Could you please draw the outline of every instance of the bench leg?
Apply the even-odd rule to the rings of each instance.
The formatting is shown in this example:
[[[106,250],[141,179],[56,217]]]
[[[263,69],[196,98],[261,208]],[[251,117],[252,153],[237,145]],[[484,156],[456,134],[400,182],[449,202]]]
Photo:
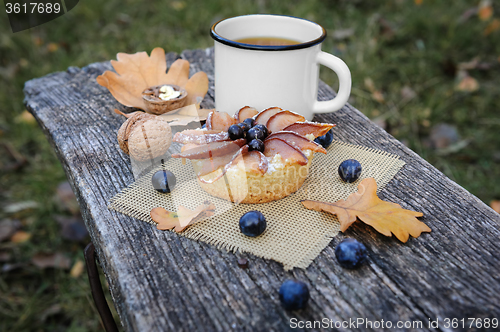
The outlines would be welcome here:
[[[84,251],[84,255],[87,267],[88,276],[92,295],[96,306],[103,323],[104,327],[107,332],[118,332],[118,329],[110,310],[107,304],[100,280],[96,262],[96,257],[95,248],[92,242],[85,247]]]

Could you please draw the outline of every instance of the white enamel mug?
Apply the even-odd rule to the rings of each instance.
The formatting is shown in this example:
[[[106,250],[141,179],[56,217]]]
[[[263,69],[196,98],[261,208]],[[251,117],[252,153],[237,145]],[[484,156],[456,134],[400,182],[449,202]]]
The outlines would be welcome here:
[[[214,40],[215,94],[216,110],[233,114],[241,108],[248,105],[260,110],[275,106],[301,114],[310,121],[315,113],[333,112],[343,107],[347,101],[351,90],[351,77],[349,69],[343,61],[328,53],[321,51],[321,43],[326,37],[326,29],[315,23],[304,19],[288,16],[255,14],[235,17],[222,20],[214,24],[211,29],[211,35]],[[317,101],[317,95],[320,64],[332,69],[338,76],[339,90],[336,98],[326,101]],[[256,37],[271,37],[295,40],[299,44],[276,46],[264,46],[241,43],[235,40]]]

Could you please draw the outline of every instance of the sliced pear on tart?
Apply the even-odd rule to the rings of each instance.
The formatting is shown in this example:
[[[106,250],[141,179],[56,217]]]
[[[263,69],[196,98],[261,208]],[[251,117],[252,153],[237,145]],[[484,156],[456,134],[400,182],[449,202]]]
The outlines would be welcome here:
[[[230,163],[233,158],[233,154],[226,154],[226,155],[199,160],[200,166],[197,171],[197,176],[202,176],[210,173]]]
[[[329,130],[335,126],[334,124],[321,123],[311,122],[297,122],[284,128],[283,131],[291,131],[299,134],[300,135],[305,136],[309,134],[313,134],[315,138],[321,136],[325,135]]]
[[[252,118],[259,113],[254,107],[246,106],[242,108],[235,113],[234,118],[240,123],[244,121],[244,120],[248,118]]]
[[[255,125],[259,124],[266,125],[268,120],[275,114],[283,111],[284,110],[278,107],[271,107],[260,112],[255,118]]]
[[[208,116],[206,122],[206,127],[208,130],[212,130],[227,131],[230,126],[237,123],[237,120],[233,117],[228,114],[229,113],[213,111]]]
[[[305,137],[294,132],[288,131],[278,131],[280,132],[273,133],[268,136],[264,142],[265,145],[267,140],[277,137],[285,141],[289,144],[303,150],[309,149],[315,152],[318,152],[326,154],[327,152],[322,146],[313,141],[312,141]]]
[[[305,119],[302,115],[289,111],[281,111],[271,116],[268,120],[266,124],[267,129],[271,132],[277,132],[282,130],[288,126],[297,122],[305,121]]]
[[[267,139],[265,144],[264,155],[267,157],[273,158],[275,155],[279,154],[284,161],[288,164],[292,164],[296,163],[300,165],[306,165],[308,162],[308,158],[304,155],[300,149],[289,144],[286,141],[276,137]]]
[[[193,130],[185,130],[181,132],[177,132],[174,136],[172,141],[184,144],[204,144],[212,142],[229,141],[230,139],[227,131],[213,130],[204,130],[197,129]]]
[[[255,174],[259,174],[264,175],[267,171],[269,162],[265,155],[259,151],[250,151],[243,157],[246,170],[247,173]]]
[[[173,158],[200,159],[204,159],[231,154],[237,151],[246,144],[246,139],[239,139],[234,141],[214,142],[197,146],[181,152],[177,154],[172,154]]]

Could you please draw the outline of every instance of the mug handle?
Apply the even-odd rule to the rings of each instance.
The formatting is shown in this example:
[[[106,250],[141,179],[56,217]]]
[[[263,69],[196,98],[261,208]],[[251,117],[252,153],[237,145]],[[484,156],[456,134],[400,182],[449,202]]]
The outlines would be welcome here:
[[[326,101],[315,101],[313,105],[313,113],[324,113],[336,111],[342,108],[346,103],[350,95],[352,81],[350,71],[346,64],[340,59],[326,52],[320,51],[317,55],[316,62],[329,68],[337,74],[339,82],[339,91],[334,99]]]

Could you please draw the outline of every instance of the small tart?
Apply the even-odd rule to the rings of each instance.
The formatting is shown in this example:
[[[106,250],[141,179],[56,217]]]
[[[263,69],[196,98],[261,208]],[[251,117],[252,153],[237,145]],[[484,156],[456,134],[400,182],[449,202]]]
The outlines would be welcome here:
[[[171,155],[175,158],[187,158],[191,160],[199,184],[203,190],[214,196],[238,203],[265,203],[281,199],[297,191],[303,185],[308,173],[315,152],[327,154],[325,149],[316,143],[312,139],[325,133],[332,128],[334,124],[323,124],[312,122],[304,122],[304,118],[300,115],[277,107],[270,108],[256,114],[254,109],[248,106],[239,110],[234,117],[224,112],[212,112],[207,119],[207,130],[186,130],[173,136],[175,142],[186,144],[181,153]],[[255,124],[264,125],[271,132],[263,142],[263,151],[250,150],[246,137],[230,140],[225,134],[231,125],[243,121],[245,116],[253,117]]]

